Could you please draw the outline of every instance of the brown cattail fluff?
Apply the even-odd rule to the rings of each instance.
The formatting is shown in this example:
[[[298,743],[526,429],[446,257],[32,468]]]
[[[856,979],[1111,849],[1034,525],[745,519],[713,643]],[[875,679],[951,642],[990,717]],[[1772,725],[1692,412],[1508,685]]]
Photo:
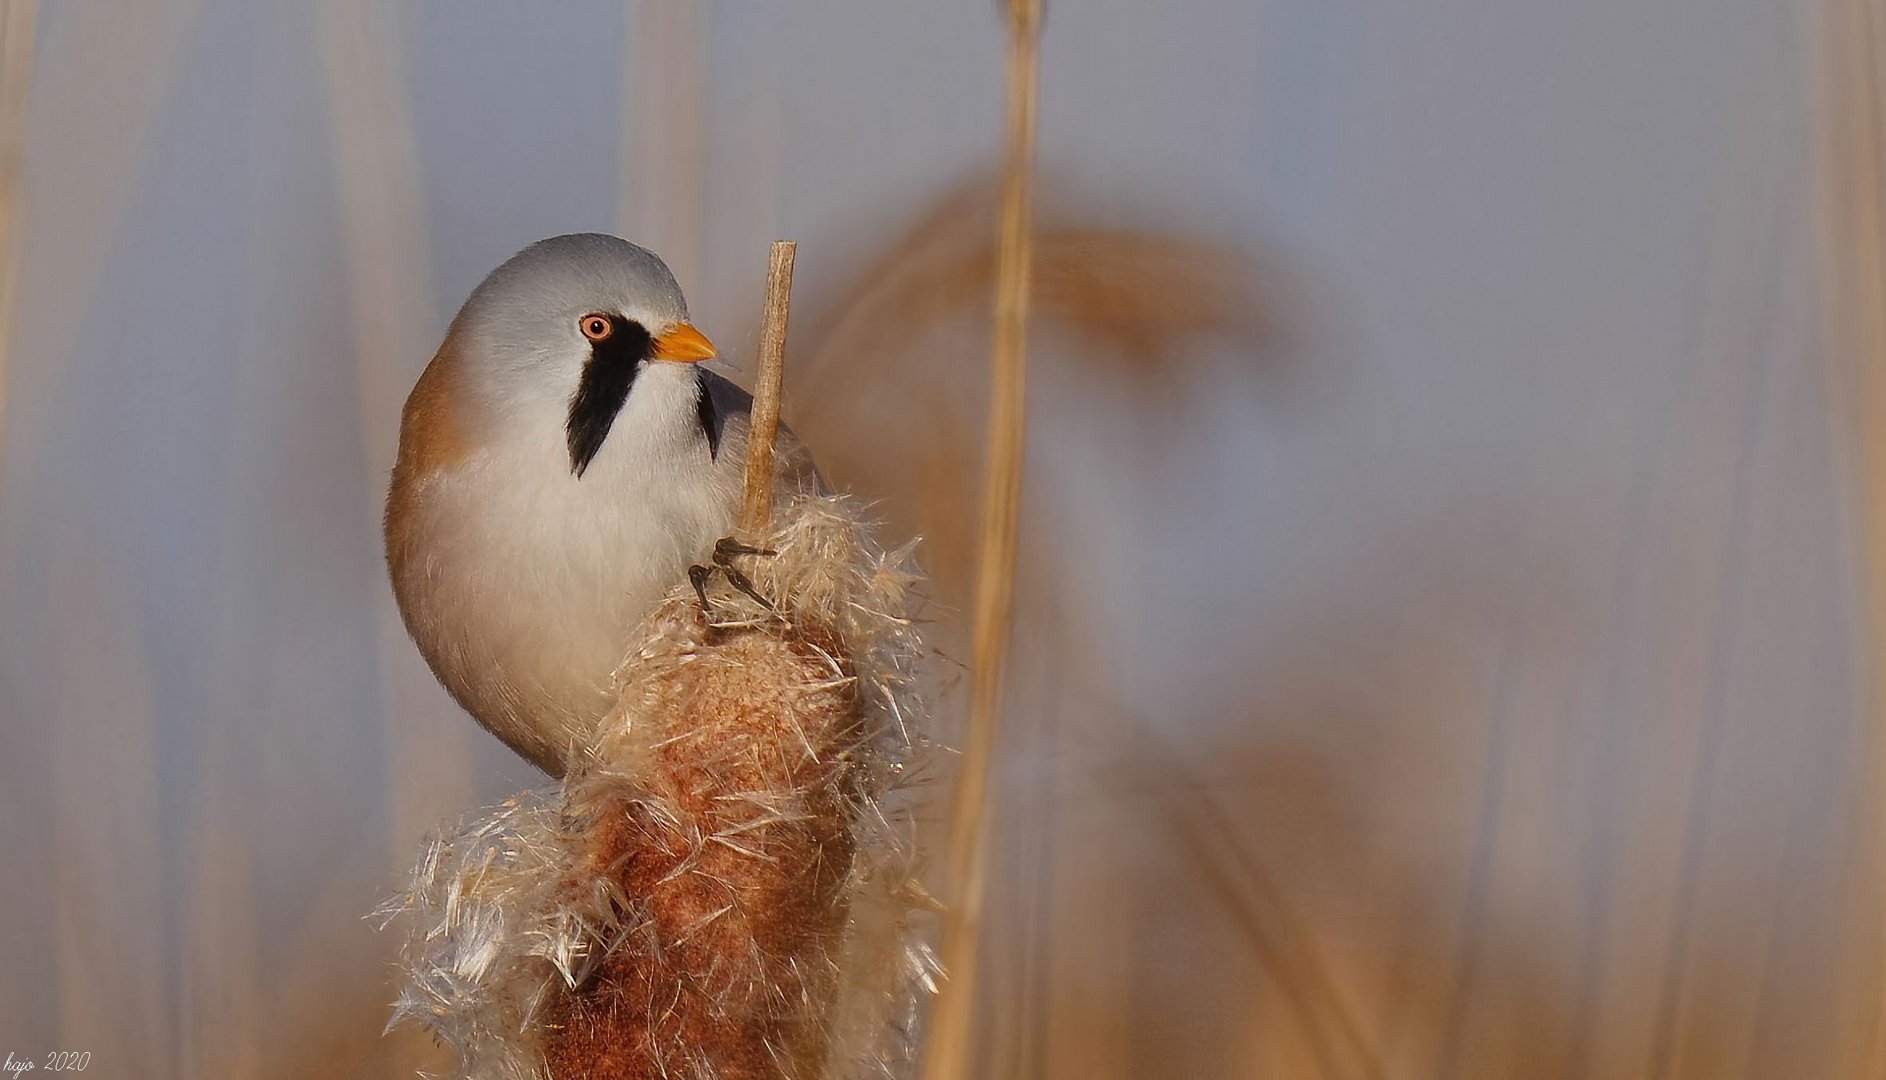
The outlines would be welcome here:
[[[458,1052],[464,1077],[521,1080],[663,1077],[715,1080],[904,1075],[911,1058],[912,1017],[935,964],[908,925],[925,900],[915,878],[905,789],[922,743],[913,730],[921,696],[913,679],[922,649],[908,615],[906,553],[883,553],[849,500],[817,496],[782,505],[765,545],[778,554],[741,560],[775,612],[728,588],[714,594],[715,626],[706,624],[692,591],[682,586],[650,617],[641,645],[618,672],[618,703],[584,766],[561,789],[524,795],[427,845],[410,891],[388,905],[388,915],[410,914],[405,987],[394,1019],[419,1019]]]

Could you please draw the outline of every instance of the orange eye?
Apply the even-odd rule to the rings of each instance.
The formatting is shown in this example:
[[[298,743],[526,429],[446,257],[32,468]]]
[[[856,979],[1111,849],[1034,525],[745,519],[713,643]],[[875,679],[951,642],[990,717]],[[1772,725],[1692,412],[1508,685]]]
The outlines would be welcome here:
[[[600,314],[589,314],[582,317],[579,321],[579,327],[584,336],[593,342],[600,342],[610,337],[614,330],[614,324],[607,316]]]

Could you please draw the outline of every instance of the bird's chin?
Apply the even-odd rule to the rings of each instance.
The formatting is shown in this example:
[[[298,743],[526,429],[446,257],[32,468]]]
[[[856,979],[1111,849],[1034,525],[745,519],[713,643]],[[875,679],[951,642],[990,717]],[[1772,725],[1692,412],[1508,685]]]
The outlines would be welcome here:
[[[648,359],[643,364],[637,380],[652,378],[682,382],[691,382],[698,378],[697,372],[707,361],[691,361],[687,362],[656,359]]]

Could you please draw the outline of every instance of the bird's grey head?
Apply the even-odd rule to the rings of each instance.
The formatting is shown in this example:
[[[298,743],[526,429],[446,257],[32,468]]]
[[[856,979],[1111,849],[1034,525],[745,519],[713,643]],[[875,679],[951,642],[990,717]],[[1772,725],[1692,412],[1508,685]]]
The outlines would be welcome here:
[[[560,424],[574,474],[581,476],[607,436],[638,378],[653,367],[673,369],[654,373],[656,378],[695,378],[685,365],[713,356],[713,347],[690,324],[685,300],[670,270],[656,254],[616,236],[587,233],[558,236],[534,243],[491,272],[473,292],[454,320],[447,340],[480,397],[513,424]]]

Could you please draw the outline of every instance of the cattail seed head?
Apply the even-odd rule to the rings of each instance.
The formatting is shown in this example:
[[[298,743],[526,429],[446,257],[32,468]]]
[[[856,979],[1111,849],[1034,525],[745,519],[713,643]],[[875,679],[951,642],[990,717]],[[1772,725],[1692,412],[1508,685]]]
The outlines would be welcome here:
[[[617,673],[618,702],[586,761],[560,789],[519,797],[427,846],[408,892],[389,905],[389,914],[410,914],[405,988],[395,1019],[416,1018],[457,1050],[464,1076],[503,1080],[664,1076],[720,1080],[895,1074],[909,1059],[915,993],[934,975],[934,962],[908,931],[911,912],[921,904],[906,816],[890,796],[911,777],[921,743],[915,667],[922,649],[910,620],[905,553],[878,549],[853,502],[813,496],[780,507],[766,545],[776,555],[745,558],[743,567],[773,609],[728,589],[714,595],[714,623],[705,620],[691,590],[679,589],[647,621],[639,645]]]

